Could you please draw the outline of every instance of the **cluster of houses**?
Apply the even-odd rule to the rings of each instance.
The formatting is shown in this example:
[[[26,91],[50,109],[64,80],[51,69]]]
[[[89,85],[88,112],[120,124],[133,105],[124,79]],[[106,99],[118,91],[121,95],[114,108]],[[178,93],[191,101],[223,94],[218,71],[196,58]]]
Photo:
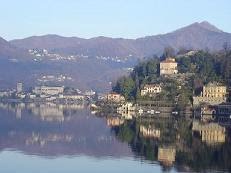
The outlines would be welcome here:
[[[94,97],[95,96],[95,92],[91,90],[91,91],[82,92],[78,89],[74,89],[70,92],[71,91],[66,92],[64,86],[36,86],[31,90],[33,91],[26,91],[28,92],[23,91],[23,84],[21,83],[17,83],[16,90],[4,91],[0,92],[0,98],[4,100],[13,101],[22,101],[22,100],[30,102],[37,102],[35,101],[41,102],[39,101],[58,102],[60,101],[65,102],[70,102],[83,101],[88,98]]]
[[[200,96],[194,96],[193,99],[193,106],[196,107],[203,105],[218,105],[223,104],[221,107],[224,109],[220,110],[222,109],[217,110],[217,112],[224,112],[227,114],[231,114],[231,105],[227,105],[227,103],[225,107],[223,103],[226,103],[227,97],[228,91],[227,93],[227,88],[226,86],[219,83],[217,83],[213,82],[203,86],[203,90],[201,92]],[[177,69],[178,64],[174,58],[166,58],[166,59],[160,62],[160,74],[158,75],[162,76],[178,78],[178,76],[182,76],[182,74],[178,74],[178,67]],[[131,112],[135,109],[134,108],[131,103],[125,103],[125,98],[121,95],[117,93],[109,93],[106,97],[107,101],[117,103],[123,103],[123,105],[122,106],[118,108],[118,113],[122,114],[126,112]],[[143,97],[151,97],[162,92],[163,92],[163,83],[158,83],[154,84],[144,84],[140,91],[140,95]],[[228,109],[228,111],[224,111]],[[181,87],[180,85],[179,88]]]

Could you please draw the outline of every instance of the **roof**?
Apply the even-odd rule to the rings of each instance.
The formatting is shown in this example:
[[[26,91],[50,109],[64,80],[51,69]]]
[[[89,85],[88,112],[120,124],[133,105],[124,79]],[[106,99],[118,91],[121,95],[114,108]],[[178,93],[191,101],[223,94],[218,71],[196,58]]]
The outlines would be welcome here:
[[[144,88],[151,87],[161,87],[161,85],[159,84],[146,84],[145,83]]]
[[[114,92],[112,92],[107,95],[119,95],[121,94]]]
[[[170,58],[166,58],[163,62],[162,60],[161,63],[177,63],[174,58],[168,57]]]

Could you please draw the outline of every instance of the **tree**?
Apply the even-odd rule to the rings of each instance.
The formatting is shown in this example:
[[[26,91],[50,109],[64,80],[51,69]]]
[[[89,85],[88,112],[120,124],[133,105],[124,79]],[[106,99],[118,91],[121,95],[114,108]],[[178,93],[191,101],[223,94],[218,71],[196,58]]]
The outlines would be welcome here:
[[[175,49],[170,46],[166,47],[165,46],[163,54],[161,58],[161,60],[166,59],[168,57],[174,57],[176,55],[175,50]]]

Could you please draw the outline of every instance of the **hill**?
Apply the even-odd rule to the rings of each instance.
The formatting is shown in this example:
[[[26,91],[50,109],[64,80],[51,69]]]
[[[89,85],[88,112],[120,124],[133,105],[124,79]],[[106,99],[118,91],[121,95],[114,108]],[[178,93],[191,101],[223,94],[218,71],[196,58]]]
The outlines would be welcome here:
[[[10,41],[11,44],[17,47],[25,49],[32,49],[36,48],[43,49],[47,49],[53,52],[67,54],[81,54],[89,56],[122,57],[128,57],[129,55],[133,57],[140,58],[154,54],[161,55],[165,47],[169,47],[170,46],[177,50],[181,48],[192,49],[196,50],[201,49],[208,49],[214,51],[220,50],[225,42],[231,43],[231,34],[222,31],[211,24],[205,21],[200,23],[197,22],[185,27],[179,29],[175,31],[165,34],[151,36],[135,39],[112,38],[104,37],[98,37],[89,39],[85,39],[76,37],[64,37],[56,35],[35,36],[23,39],[14,40]]]

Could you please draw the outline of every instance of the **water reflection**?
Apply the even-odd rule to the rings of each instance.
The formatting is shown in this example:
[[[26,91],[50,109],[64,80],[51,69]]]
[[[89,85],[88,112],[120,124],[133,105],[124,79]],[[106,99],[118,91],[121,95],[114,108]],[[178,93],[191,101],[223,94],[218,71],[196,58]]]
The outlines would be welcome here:
[[[0,117],[0,125],[1,129],[0,134],[0,150],[12,149],[22,151],[27,154],[49,156],[49,157],[67,155],[71,156],[78,155],[88,155],[96,157],[123,157],[132,156],[132,153],[127,144],[120,142],[111,132],[110,128],[106,126],[106,120],[104,119],[93,116],[87,109],[79,105],[54,105],[48,104],[38,105],[30,104],[26,105],[22,104],[18,105],[5,105],[1,104]],[[18,112],[21,112],[19,117]]]
[[[197,171],[202,172],[206,171],[209,172],[213,170],[224,171],[231,171],[231,145],[230,136],[230,126],[221,122],[209,121],[204,122],[199,120],[168,117],[139,117],[131,119],[122,116],[114,115],[108,115],[100,116],[94,115],[83,105],[28,104],[18,104],[12,105],[4,104],[0,104],[0,150],[2,151],[10,149],[23,152],[27,155],[36,155],[57,158],[64,156],[71,156],[71,157],[83,155],[99,158],[110,156],[112,158],[133,158],[139,162],[141,161],[147,164],[161,165],[162,169],[167,171],[172,170],[178,172],[182,171],[186,172]],[[127,159],[122,161],[129,162]]]
[[[171,118],[147,118],[145,119],[138,119],[130,121],[126,121],[120,126],[113,127],[113,131],[119,140],[128,142],[135,154],[153,162],[154,163],[159,162],[159,164],[163,166],[164,170],[169,170],[174,167],[179,171],[198,171],[200,172],[216,170],[222,170],[231,171],[231,158],[230,135],[230,129],[215,122],[205,123],[201,122],[198,120],[190,120]]]

